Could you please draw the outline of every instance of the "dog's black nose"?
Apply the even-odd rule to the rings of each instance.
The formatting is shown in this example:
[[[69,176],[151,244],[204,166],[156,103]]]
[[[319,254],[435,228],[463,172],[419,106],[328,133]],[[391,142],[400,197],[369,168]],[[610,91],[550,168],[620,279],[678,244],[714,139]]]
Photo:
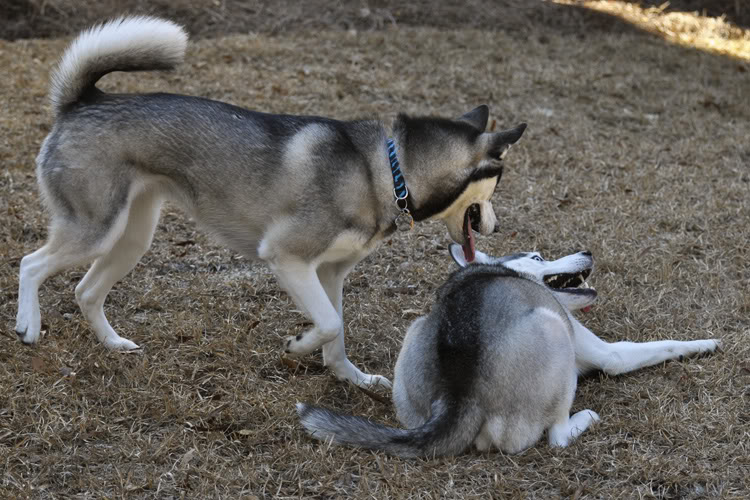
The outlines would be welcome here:
[[[589,251],[581,251],[579,253],[585,256],[589,256],[588,257],[592,256],[592,253]]]

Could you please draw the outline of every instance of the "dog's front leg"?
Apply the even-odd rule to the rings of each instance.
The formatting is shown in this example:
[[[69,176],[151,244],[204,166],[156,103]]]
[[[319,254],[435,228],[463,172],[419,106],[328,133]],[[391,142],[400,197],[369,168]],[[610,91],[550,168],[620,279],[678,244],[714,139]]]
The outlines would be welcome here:
[[[295,259],[276,259],[269,265],[277,276],[281,285],[292,297],[295,303],[307,313],[314,323],[315,327],[300,334],[286,338],[285,347],[285,353],[295,356],[309,354],[326,343],[333,341],[339,334],[343,327],[343,323],[339,313],[329,299],[319,279],[314,266],[310,263]]]
[[[590,370],[595,369],[611,375],[616,375],[655,365],[668,360],[675,359],[702,353],[715,351],[719,345],[719,341],[714,339],[687,341],[678,341],[670,340],[639,343],[624,341],[612,343],[608,343],[602,340],[576,320],[572,318],[575,334],[575,351],[577,368],[579,373],[585,373]]]
[[[387,388],[391,388],[391,382],[383,376],[366,374],[353,365],[346,356],[343,326],[334,340],[323,345],[322,349],[324,364],[330,368],[338,379],[348,381],[358,386],[367,388],[372,386],[381,385]],[[329,299],[336,309],[343,321],[343,283],[346,276],[354,265],[353,263],[323,263],[317,270],[318,277]]]

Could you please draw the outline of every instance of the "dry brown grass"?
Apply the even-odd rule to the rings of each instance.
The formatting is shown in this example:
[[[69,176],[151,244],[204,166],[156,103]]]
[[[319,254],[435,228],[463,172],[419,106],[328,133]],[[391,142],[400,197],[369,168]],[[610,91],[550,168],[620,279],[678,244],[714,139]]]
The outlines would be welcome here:
[[[657,6],[647,7],[624,0],[554,0],[557,4],[579,6],[618,17],[640,28],[657,35],[673,43],[750,61],[750,30],[745,30],[728,20],[726,15],[712,17],[698,11],[673,10],[670,2],[664,2]],[[741,9],[737,1],[735,13],[740,15]]]
[[[180,70],[169,74],[109,75],[101,85],[109,91],[165,90],[206,96],[265,111],[321,114],[344,118],[375,114],[388,118],[398,111],[455,115],[486,101],[502,126],[526,120],[530,125],[521,144],[512,151],[495,205],[504,229],[479,243],[480,249],[497,254],[534,248],[553,256],[581,248],[592,249],[599,262],[593,280],[602,300],[583,320],[606,340],[636,340],[722,338],[725,352],[703,358],[669,363],[621,377],[596,377],[581,381],[574,409],[592,408],[603,420],[568,449],[554,450],[542,442],[520,456],[472,453],[449,459],[403,460],[346,448],[329,448],[305,437],[293,413],[294,403],[301,399],[395,424],[393,410],[334,380],[312,355],[296,373],[279,361],[280,338],[303,329],[306,322],[262,265],[247,262],[208,241],[182,214],[167,208],[150,253],[111,294],[105,309],[118,332],[145,346],[142,353],[111,354],[97,344],[74,302],[73,289],[84,270],[70,271],[48,280],[41,292],[45,336],[37,347],[23,346],[13,334],[19,258],[43,244],[46,220],[35,187],[33,159],[50,124],[45,101],[48,71],[65,45],[63,41],[0,41],[0,164],[0,326],[0,498],[269,498],[273,497],[470,498],[744,498],[749,490],[750,318],[750,145],[750,68],[744,63],[676,46],[637,32],[568,34],[524,25],[522,33],[410,28],[352,34],[340,31],[292,32],[277,36],[235,36],[197,41]],[[404,330],[417,313],[429,309],[436,288],[451,269],[443,226],[428,224],[386,243],[351,274],[344,289],[349,357],[362,368],[391,376]]]
[[[484,29],[522,32],[530,25],[555,31],[581,35],[592,30],[618,31],[628,30],[628,25],[617,18],[623,10],[648,11],[649,25],[660,22],[667,15],[698,12],[712,18],[724,17],[728,25],[750,28],[750,8],[741,5],[739,0],[639,0],[609,0],[605,1],[585,0],[427,0],[363,0],[355,2],[332,2],[324,0],[111,0],[84,2],[76,0],[4,0],[0,5],[0,39],[55,37],[72,33],[86,27],[92,22],[123,12],[144,13],[170,17],[187,26],[192,36],[207,37],[224,36],[229,33],[253,33],[274,34],[305,30],[353,29],[368,31],[395,25],[403,27],[428,26],[451,29]]]

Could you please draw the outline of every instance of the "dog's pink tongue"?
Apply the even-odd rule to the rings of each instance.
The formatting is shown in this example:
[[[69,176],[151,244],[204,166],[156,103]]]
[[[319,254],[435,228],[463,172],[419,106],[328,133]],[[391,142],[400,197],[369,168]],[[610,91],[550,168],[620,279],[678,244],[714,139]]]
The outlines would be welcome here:
[[[590,305],[580,309],[582,312],[587,313],[592,309],[592,306]]]
[[[471,220],[467,210],[465,217],[464,224],[463,226],[464,238],[466,242],[462,246],[464,254],[465,259],[468,263],[475,261],[475,242],[473,234],[471,227]]]

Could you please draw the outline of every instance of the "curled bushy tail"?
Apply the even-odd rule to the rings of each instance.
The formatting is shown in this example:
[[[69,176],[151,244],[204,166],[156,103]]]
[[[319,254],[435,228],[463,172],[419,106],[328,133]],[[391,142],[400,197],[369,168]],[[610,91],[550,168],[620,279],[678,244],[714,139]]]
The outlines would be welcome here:
[[[55,116],[74,103],[102,77],[109,72],[118,71],[138,71],[171,69],[183,60],[188,38],[184,29],[171,21],[145,16],[135,16],[118,18],[92,27],[80,33],[65,52],[59,64],[52,74],[51,86],[49,95]]]
[[[361,417],[340,414],[326,409],[297,402],[297,410],[302,424],[310,435],[314,438],[339,444],[354,446],[383,451],[391,455],[406,457],[454,455],[462,452],[471,445],[481,426],[481,415],[477,408],[464,408],[460,411],[453,405],[448,405],[442,399],[432,403],[431,416],[425,424],[413,429],[401,429],[378,424]]]

